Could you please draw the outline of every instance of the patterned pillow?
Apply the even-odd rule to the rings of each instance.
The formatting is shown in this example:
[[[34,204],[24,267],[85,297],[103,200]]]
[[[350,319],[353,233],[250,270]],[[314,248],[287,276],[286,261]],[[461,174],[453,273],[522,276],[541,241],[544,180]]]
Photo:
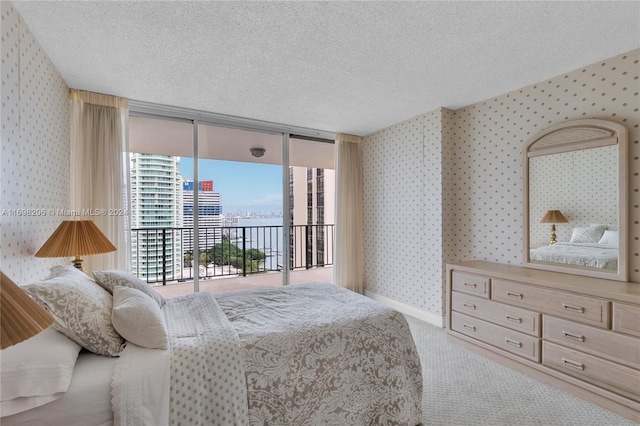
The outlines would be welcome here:
[[[110,271],[94,271],[93,275],[97,283],[110,293],[113,294],[113,289],[118,286],[133,288],[141,291],[156,301],[156,302],[161,309],[164,306],[166,299],[148,284],[142,280],[131,274],[123,271],[112,270]]]
[[[604,232],[607,226],[605,225],[592,225],[592,226],[580,228],[574,228],[572,234],[570,242],[573,243],[598,243]]]
[[[168,337],[166,325],[163,312],[153,300],[139,290],[132,288],[118,286],[114,288],[113,297],[113,307],[112,322],[116,330],[128,341],[142,347],[153,349],[167,349],[168,345]]]
[[[29,284],[21,287],[42,305],[54,318],[54,328],[64,334],[87,350],[103,356],[118,356],[123,348],[124,340],[115,330],[111,322],[112,310],[112,296],[82,272],[72,267],[54,268],[50,279],[43,281]]]

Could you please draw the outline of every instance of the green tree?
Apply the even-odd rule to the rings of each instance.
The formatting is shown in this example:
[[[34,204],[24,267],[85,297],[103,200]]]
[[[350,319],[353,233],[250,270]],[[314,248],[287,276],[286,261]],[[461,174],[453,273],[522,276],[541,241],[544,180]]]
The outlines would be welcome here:
[[[188,252],[184,254],[184,265],[187,267],[192,267],[193,258],[193,254],[190,252]]]
[[[242,249],[232,243],[228,236],[223,235],[221,242],[216,244],[207,251],[208,259],[219,266],[230,265],[239,270],[243,270],[243,253]],[[246,273],[260,272],[260,267],[266,256],[264,252],[254,248],[246,250]]]
[[[223,235],[221,242],[216,244],[208,250],[209,257],[213,263],[219,266],[226,265],[232,265],[231,260],[232,259],[242,255],[242,251],[234,244],[232,244],[228,236]]]
[[[247,259],[249,259],[253,261],[255,260],[262,261],[266,258],[266,254],[258,249],[253,248],[248,250],[247,251]]]
[[[209,264],[211,259],[211,257],[207,250],[201,250],[199,254],[199,261],[200,265],[204,265],[205,266]]]

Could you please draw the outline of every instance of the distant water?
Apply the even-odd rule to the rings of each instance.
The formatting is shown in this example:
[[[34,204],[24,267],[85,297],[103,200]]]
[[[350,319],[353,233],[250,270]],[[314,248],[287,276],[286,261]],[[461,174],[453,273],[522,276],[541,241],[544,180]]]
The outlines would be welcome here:
[[[281,217],[279,218],[263,218],[251,219],[239,218],[239,226],[282,226],[283,222],[283,218]]]
[[[285,250],[283,243],[283,235],[282,230],[283,218],[266,218],[248,219],[240,218],[238,227],[261,227],[259,228],[246,228],[246,249],[255,248],[264,252],[268,256],[265,260],[265,268],[273,270],[278,269],[278,265],[283,265],[283,254]],[[238,241],[236,245],[242,248],[242,242]],[[275,228],[261,228],[272,226]]]

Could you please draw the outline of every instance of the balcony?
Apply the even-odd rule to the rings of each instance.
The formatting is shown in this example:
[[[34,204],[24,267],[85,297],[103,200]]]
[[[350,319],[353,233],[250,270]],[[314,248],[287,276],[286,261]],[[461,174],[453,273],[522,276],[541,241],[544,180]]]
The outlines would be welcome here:
[[[200,228],[199,239],[199,250],[194,250],[194,233],[192,228],[132,228],[132,273],[150,284],[162,284],[157,289],[164,294],[185,294],[193,291],[193,279],[195,275],[194,254],[198,256],[200,290],[216,292],[258,287],[282,286],[283,257],[287,251],[283,239],[283,227],[275,225],[264,226],[206,227]],[[320,225],[295,225],[290,227],[290,283],[315,281],[332,281],[334,224]]]
[[[269,273],[265,274],[255,274],[248,276],[226,277],[203,279],[199,280],[199,291],[204,292],[221,293],[231,291],[235,291],[282,286],[282,277],[281,273]],[[310,268],[290,271],[290,284],[297,284],[313,282],[333,282],[333,266]],[[154,289],[167,298],[193,293],[193,280],[183,282],[175,282],[165,285],[159,284],[153,285]]]

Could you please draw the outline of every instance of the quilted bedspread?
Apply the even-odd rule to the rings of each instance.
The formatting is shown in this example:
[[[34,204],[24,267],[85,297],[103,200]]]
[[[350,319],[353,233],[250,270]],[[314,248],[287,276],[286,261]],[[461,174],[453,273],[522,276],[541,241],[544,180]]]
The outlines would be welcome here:
[[[617,246],[583,243],[573,243],[559,242],[553,245],[545,246],[530,250],[530,256],[531,260],[574,265],[603,269],[617,270],[618,264],[617,260],[618,256],[618,250]]]
[[[330,284],[316,283],[216,295],[216,300],[237,332],[243,349],[244,367],[246,376],[249,425],[415,425],[421,422],[422,379],[420,362],[406,321],[401,314],[371,299]]]

